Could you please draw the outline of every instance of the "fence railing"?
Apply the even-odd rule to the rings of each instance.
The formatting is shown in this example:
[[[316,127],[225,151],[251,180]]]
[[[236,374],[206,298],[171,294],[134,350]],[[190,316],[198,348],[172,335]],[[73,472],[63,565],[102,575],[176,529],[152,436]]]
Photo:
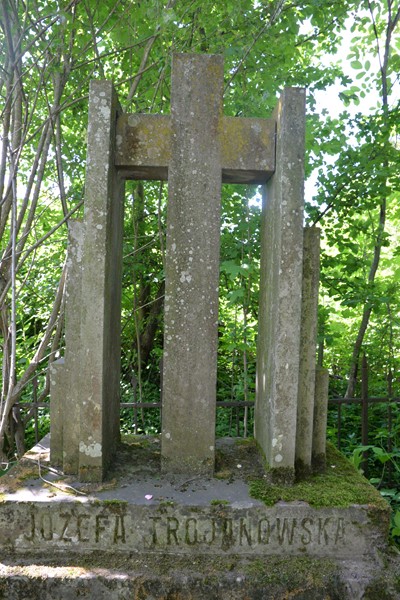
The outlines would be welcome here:
[[[40,435],[39,418],[39,409],[50,409],[50,403],[41,401],[21,402],[15,404],[13,408],[14,421],[22,426],[26,426],[27,421],[33,419],[34,425],[35,443],[39,442]],[[254,408],[254,401],[220,401],[216,402],[216,408],[236,408],[235,415],[232,414],[232,424],[231,428],[235,430],[235,435],[245,437],[249,436],[249,410]],[[139,402],[120,402],[120,412],[128,409],[132,410],[132,416],[130,420],[131,429],[133,433],[138,433],[143,427],[143,410],[159,409],[159,418],[161,422],[162,406],[161,401],[157,402]],[[25,413],[24,418],[19,414],[22,409]],[[243,415],[239,415],[239,409],[244,409]],[[242,418],[243,423],[239,422]]]
[[[344,397],[329,397],[329,406],[337,406],[337,447],[343,450],[343,423],[347,420],[344,409],[345,405],[360,405],[360,414],[356,416],[360,429],[351,431],[361,440],[361,446],[369,446],[371,441],[370,430],[370,420],[371,416],[370,405],[386,405],[386,429],[387,433],[385,437],[386,449],[389,454],[393,449],[393,424],[398,425],[393,410],[398,414],[398,409],[396,405],[400,404],[400,397],[391,396],[392,386],[392,377],[388,377],[388,395],[379,397],[369,396],[368,385],[368,367],[367,360],[364,356],[362,361],[361,378],[361,396],[348,398]],[[250,411],[254,408],[254,401],[218,401],[216,404],[217,408],[227,408],[236,409],[231,412],[230,417],[229,434],[246,437],[252,430],[252,416]],[[34,401],[17,403],[13,408],[15,422],[25,426],[28,419],[33,419],[34,423],[35,441],[39,442],[40,430],[38,423],[39,417],[39,408],[50,408],[49,402],[39,401],[34,396]],[[162,406],[161,402],[135,402],[121,402],[120,406],[121,412],[127,409],[131,409],[133,414],[124,421],[129,422],[132,432],[136,433],[143,429],[144,411],[155,409],[159,409],[159,422],[161,422],[161,416]],[[364,471],[367,474],[367,457],[365,453],[363,465]],[[21,424],[20,409],[24,410],[25,415]],[[244,409],[241,413],[240,409]]]
[[[390,454],[393,450],[393,410],[397,410],[396,404],[400,404],[400,397],[392,396],[392,376],[390,372],[388,379],[388,395],[379,397],[369,396],[368,383],[368,365],[367,358],[364,356],[362,360],[361,377],[361,397],[354,397],[350,398],[340,397],[334,397],[329,399],[329,405],[337,405],[337,446],[340,451],[342,448],[343,407],[346,405],[357,404],[361,407],[360,415],[361,445],[366,446],[371,445],[370,432],[370,420],[371,412],[369,409],[370,405],[379,404],[386,405],[386,424],[387,428],[386,443],[386,451]],[[364,453],[362,467],[366,476],[368,475],[367,453]]]

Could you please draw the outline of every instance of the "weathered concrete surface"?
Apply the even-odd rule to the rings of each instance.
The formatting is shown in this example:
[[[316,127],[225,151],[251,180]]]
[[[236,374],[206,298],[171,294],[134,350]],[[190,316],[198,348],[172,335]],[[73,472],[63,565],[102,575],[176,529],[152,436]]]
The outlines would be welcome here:
[[[165,274],[166,285],[164,311],[164,325],[162,441],[163,470],[172,472],[211,473],[214,469],[216,381],[218,328],[218,300],[221,172],[219,138],[218,133],[222,116],[223,66],[222,56],[176,55],[173,60],[171,110],[172,145],[168,184],[167,231],[167,244]]]
[[[116,150],[115,163],[122,175],[130,179],[153,180],[168,180],[168,168],[171,158],[171,119],[169,115],[136,114],[121,114],[117,120],[116,141]]]
[[[79,375],[82,361],[83,346],[81,336],[81,319],[83,270],[82,257],[84,238],[84,226],[82,222],[71,219],[68,224],[68,249],[66,283],[65,325],[65,343],[66,347],[64,357],[51,365],[50,373],[51,407],[51,461],[54,466],[60,467],[68,474],[77,474],[79,467],[79,455],[81,404],[81,384]]]
[[[84,349],[81,333],[82,286],[83,276],[83,268],[84,224],[79,221],[69,220],[68,256],[66,286],[65,325],[65,357],[66,377],[64,390],[65,398],[63,404],[63,454],[62,469],[67,474],[77,474],[79,467],[79,450],[80,436],[81,404],[82,400],[79,373],[81,368],[82,356]]]
[[[220,136],[222,179],[223,183],[265,183],[275,170],[275,121],[271,119],[243,118],[227,117],[221,116],[219,131],[214,131],[215,139]],[[118,118],[116,140],[116,164],[120,174],[129,179],[167,180],[172,148],[175,143],[171,135],[172,122],[170,115],[123,114]]]
[[[116,116],[120,111],[115,91],[110,81],[91,81],[89,104],[88,148],[85,195],[85,209],[84,216],[85,236],[82,261],[83,267],[81,325],[81,363],[77,375],[81,401],[80,412],[79,462],[79,475],[82,480],[101,481],[113,455],[119,436],[120,341],[120,327],[123,223],[123,184],[114,165]]]
[[[313,435],[312,458],[313,471],[321,471],[325,468],[326,460],[326,440],[327,424],[328,402],[329,380],[329,370],[318,366],[316,372],[315,391],[314,414]]]
[[[162,560],[164,569],[159,573],[160,565],[147,557],[141,560],[129,561],[132,565],[132,570],[128,572],[126,566],[122,569],[92,568],[75,566],[63,567],[50,567],[46,565],[36,565],[32,567],[0,565],[0,595],[3,600],[33,600],[39,598],[46,600],[70,600],[77,597],[90,598],[98,600],[137,598],[164,600],[217,600],[268,599],[279,600],[286,591],[285,586],[277,581],[275,570],[278,566],[283,570],[284,564],[274,565],[271,574],[275,581],[268,589],[261,579],[256,584],[254,574],[249,578],[246,572],[252,568],[247,564],[240,565],[240,569],[232,569],[232,560],[225,567],[225,572],[210,564],[205,565],[186,561],[177,560],[174,567]],[[334,580],[334,576],[330,573],[321,584],[313,586],[306,576],[297,577],[300,596],[292,589],[291,598],[304,598],[304,590],[308,591],[308,599],[317,598],[345,599],[343,583]],[[265,565],[264,578],[269,574],[270,565]],[[290,561],[286,560],[285,569],[286,573]]]
[[[285,89],[274,112],[277,124],[276,143],[276,171],[267,184],[266,194],[263,204],[261,246],[259,325],[257,355],[256,398],[255,417],[255,436],[264,452],[269,465],[276,470],[277,478],[284,478],[289,482],[294,476],[300,341],[303,239],[305,104],[305,89]]]
[[[222,119],[221,136],[221,159],[223,178],[223,183],[249,183],[256,184],[265,183],[275,171],[275,121],[270,119],[225,117]]]
[[[57,467],[61,467],[63,463],[63,432],[64,424],[63,405],[65,401],[65,392],[66,388],[65,375],[66,374],[64,357],[50,363],[50,379],[51,401],[51,417],[50,426],[51,436],[50,451],[52,464]]]
[[[313,437],[316,355],[318,312],[319,279],[320,269],[320,233],[319,228],[313,227],[304,229],[303,266],[301,309],[300,355],[296,439],[296,476],[299,477],[311,472],[312,468],[311,462]]]
[[[333,561],[302,558],[291,558],[245,559],[232,556],[218,560],[201,558],[197,559],[176,556],[172,561],[169,557],[154,557],[143,554],[109,565],[95,557],[84,564],[71,562],[57,566],[47,562],[30,565],[24,563],[0,564],[0,597],[4,600],[55,600],[70,600],[77,597],[101,600],[127,600],[127,598],[169,600],[285,600],[289,597],[294,600],[373,600],[394,599],[399,597],[399,587],[398,582],[400,571],[398,559],[385,557],[385,566],[359,561],[349,561],[338,563]]]

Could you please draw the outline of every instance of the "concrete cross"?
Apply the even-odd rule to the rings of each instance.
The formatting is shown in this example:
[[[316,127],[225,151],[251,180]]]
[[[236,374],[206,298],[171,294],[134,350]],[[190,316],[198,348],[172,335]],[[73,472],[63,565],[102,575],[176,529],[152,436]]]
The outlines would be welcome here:
[[[116,164],[125,176],[143,179],[168,179],[166,271],[163,396],[162,458],[164,470],[191,472],[212,472],[214,463],[218,309],[220,216],[221,182],[262,183],[275,171],[275,124],[274,120],[229,118],[223,116],[223,61],[221,56],[179,55],[174,57],[172,71],[171,116],[143,115],[124,115],[118,120]]]
[[[263,220],[256,417],[255,434],[271,466],[283,472],[294,472],[298,412],[301,304],[303,261],[303,177],[305,90],[288,88],[282,95],[272,119],[233,118],[223,116],[223,59],[217,55],[174,55],[172,70],[171,115],[122,114],[111,82],[92,82],[90,91],[87,170],[84,223],[73,229],[74,254],[81,258],[81,285],[73,302],[80,307],[80,327],[75,323],[69,335],[76,347],[65,354],[65,364],[53,366],[53,379],[69,387],[69,410],[75,424],[63,428],[61,444],[54,439],[53,455],[83,480],[102,480],[118,441],[121,268],[123,179],[168,179],[168,188],[162,438],[162,466],[164,471],[211,475],[214,467],[218,314],[220,201],[221,183],[268,183]],[[54,385],[52,396],[55,415],[61,400]],[[304,450],[306,463],[311,461],[311,439]],[[315,369],[310,371],[308,389],[314,389]],[[307,401],[308,420],[314,407]]]

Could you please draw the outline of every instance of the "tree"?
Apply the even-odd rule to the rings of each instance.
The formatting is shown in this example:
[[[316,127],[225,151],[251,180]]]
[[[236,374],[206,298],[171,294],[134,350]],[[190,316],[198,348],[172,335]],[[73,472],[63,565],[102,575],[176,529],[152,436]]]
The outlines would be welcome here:
[[[354,119],[345,111],[337,121],[326,119],[324,124],[325,150],[336,156],[335,163],[320,171],[318,201],[319,209],[311,208],[311,214],[314,222],[323,222],[328,245],[336,250],[325,257],[325,284],[330,296],[340,299],[342,306],[346,307],[344,315],[349,316],[349,306],[360,310],[358,329],[353,334],[354,340],[348,367],[348,382],[345,394],[349,397],[354,396],[360,355],[373,311],[378,315],[381,303],[389,306],[389,294],[392,302],[396,289],[391,282],[391,292],[383,290],[377,279],[383,249],[389,247],[391,234],[387,229],[388,204],[397,203],[400,189],[397,174],[399,166],[399,154],[396,142],[400,106],[396,94],[399,60],[399,45],[394,43],[400,17],[400,6],[391,0],[385,2],[361,2],[351,29],[354,35],[348,59],[356,73],[356,83],[340,94],[345,104],[356,103],[373,91],[378,94],[379,100],[376,109],[368,115],[357,114]],[[370,53],[377,59],[379,70],[375,73],[371,71]]]

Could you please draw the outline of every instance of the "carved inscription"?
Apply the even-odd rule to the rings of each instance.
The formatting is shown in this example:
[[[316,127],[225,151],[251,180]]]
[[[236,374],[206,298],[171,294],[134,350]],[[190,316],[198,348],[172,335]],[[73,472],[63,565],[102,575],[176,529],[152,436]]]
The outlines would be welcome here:
[[[225,550],[232,547],[249,548],[272,545],[283,546],[307,546],[311,544],[320,546],[339,545],[345,543],[345,522],[344,518],[321,517],[313,519],[308,517],[303,519],[284,517],[269,518],[263,517],[257,520],[246,518],[212,517],[206,520],[201,518],[189,517],[183,518],[154,516],[150,518],[153,524],[152,531],[152,546],[175,546],[216,545]]]
[[[126,515],[122,514],[99,514],[95,515],[82,513],[76,514],[69,512],[61,512],[54,515],[45,512],[38,514],[32,512],[30,516],[30,521],[28,530],[23,537],[26,542],[55,541],[67,544],[74,543],[81,543],[110,544],[115,545],[126,544],[126,532],[125,521]]]
[[[346,544],[346,522],[344,518],[327,516],[305,517],[248,515],[239,517],[195,513],[185,516],[174,514],[161,514],[155,511],[140,515],[130,512],[112,510],[95,513],[62,510],[58,512],[32,511],[20,540],[24,543],[38,544],[49,543],[56,546],[70,546],[78,543],[81,547],[108,549],[116,548],[129,549],[178,550],[185,551],[215,549],[226,550],[233,549],[244,552],[265,552],[287,548],[304,549],[311,546],[337,548]]]

